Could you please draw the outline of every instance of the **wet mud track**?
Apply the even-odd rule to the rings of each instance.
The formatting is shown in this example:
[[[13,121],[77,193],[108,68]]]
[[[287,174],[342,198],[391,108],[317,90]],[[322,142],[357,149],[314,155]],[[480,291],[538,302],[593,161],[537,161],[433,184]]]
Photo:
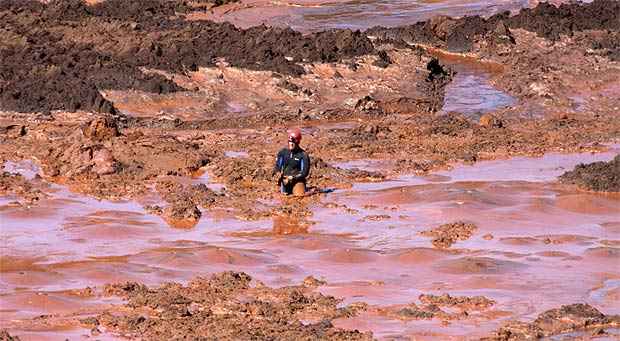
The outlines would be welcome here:
[[[618,337],[620,217],[617,189],[620,124],[617,119],[619,70],[613,43],[617,30],[617,2],[603,1],[557,8],[543,5],[508,18],[507,14],[459,19],[437,17],[415,25],[359,31],[337,30],[303,35],[292,30],[263,27],[241,30],[229,24],[195,20],[205,13],[197,2],[151,1],[138,5],[110,0],[89,6],[77,1],[53,1],[48,6],[34,1],[9,1],[0,3],[3,36],[0,93],[0,206],[0,327],[23,339],[147,338],[153,340],[214,335],[210,327],[218,325],[218,338],[343,339],[520,339],[528,337]],[[303,126],[304,141],[312,157],[311,186],[334,192],[295,199],[278,196],[270,168],[289,126]],[[483,99],[467,97],[468,86]]]

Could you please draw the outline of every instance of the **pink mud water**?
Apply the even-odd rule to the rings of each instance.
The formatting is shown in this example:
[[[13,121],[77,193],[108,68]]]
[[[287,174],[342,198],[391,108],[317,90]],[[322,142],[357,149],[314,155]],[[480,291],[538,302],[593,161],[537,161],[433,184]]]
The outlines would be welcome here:
[[[89,332],[70,325],[61,330],[29,329],[24,321],[40,315],[85,316],[118,301],[84,294],[75,290],[121,281],[138,281],[153,285],[171,281],[185,282],[196,276],[227,270],[244,271],[271,286],[297,284],[310,274],[329,283],[319,289],[324,293],[344,298],[346,303],[364,301],[375,307],[416,302],[419,294],[483,295],[498,302],[489,312],[445,326],[435,320],[403,322],[368,312],[357,318],[337,321],[339,326],[373,331],[377,338],[404,337],[445,337],[468,338],[485,335],[507,319],[530,319],[545,310],[569,303],[586,302],[609,314],[620,313],[617,298],[620,291],[620,196],[582,192],[556,183],[555,177],[578,163],[612,159],[620,150],[616,145],[609,152],[594,154],[550,154],[540,158],[521,158],[477,163],[473,166],[462,166],[427,177],[410,176],[380,183],[355,185],[353,189],[329,194],[311,208],[315,224],[308,226],[289,221],[240,221],[220,212],[206,212],[197,226],[188,230],[171,229],[160,218],[146,214],[140,203],[99,201],[74,194],[59,186],[54,186],[51,197],[30,208],[10,205],[11,197],[2,198],[0,209],[0,324],[23,339],[86,338]],[[448,250],[434,249],[429,238],[419,235],[420,231],[455,220],[468,220],[479,226],[470,239],[457,242]],[[26,164],[17,165],[12,170],[32,174],[37,170]]]

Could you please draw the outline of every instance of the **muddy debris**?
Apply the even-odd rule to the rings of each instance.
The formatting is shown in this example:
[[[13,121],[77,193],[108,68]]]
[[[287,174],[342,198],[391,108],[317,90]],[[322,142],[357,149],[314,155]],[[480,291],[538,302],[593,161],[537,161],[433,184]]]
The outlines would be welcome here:
[[[22,340],[18,337],[16,336],[11,336],[8,332],[8,331],[3,329],[3,330],[0,331],[0,341],[18,341]]]
[[[616,155],[616,157],[608,162],[596,162],[589,164],[579,164],[572,170],[566,172],[559,177],[560,182],[567,184],[572,184],[577,185],[587,190],[602,192],[620,192],[620,155]]]
[[[39,201],[49,196],[42,189],[44,186],[39,176],[35,176],[35,179],[31,180],[27,179],[21,174],[4,171],[0,172],[0,195],[14,195],[23,199],[24,203],[29,206],[36,204]]]
[[[0,126],[0,134],[3,138],[12,139],[16,139],[25,136],[27,133],[27,129],[25,125],[17,124],[9,124],[11,125]]]
[[[138,283],[132,282],[105,286],[105,292],[109,295],[121,296],[127,302],[122,310],[113,310],[100,314],[94,318],[82,320],[82,324],[88,327],[102,326],[127,337],[139,337],[146,340],[192,338],[214,338],[224,340],[247,339],[295,339],[310,340],[314,339],[337,340],[371,340],[373,335],[355,330],[345,330],[333,327],[331,320],[341,317],[354,316],[361,310],[365,309],[362,304],[339,307],[341,301],[332,297],[313,292],[316,282],[312,281],[311,285],[292,286],[273,289],[254,281],[248,274],[235,272],[224,272],[205,278],[200,277],[193,280],[186,286],[174,283],[165,284],[158,288],[150,288]]]
[[[502,327],[491,336],[483,339],[488,341],[493,340],[500,340],[504,341],[515,340],[531,340],[558,335],[578,332],[593,331],[598,333],[606,328],[618,328],[620,325],[620,316],[616,315],[611,316],[603,314],[595,308],[587,304],[577,304],[565,305],[556,309],[552,309],[540,314],[532,323],[518,322],[512,322]]]
[[[384,50],[380,50],[377,54],[378,54],[378,59],[372,64],[374,65],[381,68],[386,68],[393,63],[393,62],[388,53]]]

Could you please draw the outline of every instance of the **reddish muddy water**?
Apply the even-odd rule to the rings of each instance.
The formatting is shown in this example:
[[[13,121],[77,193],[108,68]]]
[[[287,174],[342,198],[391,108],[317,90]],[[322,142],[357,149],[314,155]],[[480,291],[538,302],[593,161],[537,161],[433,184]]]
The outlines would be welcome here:
[[[289,221],[285,217],[272,220],[239,221],[229,212],[204,212],[205,217],[192,229],[173,229],[159,218],[145,213],[140,203],[99,201],[75,194],[60,186],[53,185],[50,197],[31,208],[12,206],[10,197],[2,198],[0,209],[1,231],[0,324],[24,339],[55,339],[62,335],[75,339],[89,333],[69,326],[61,330],[28,330],[23,321],[40,315],[85,316],[118,300],[98,298],[81,289],[113,282],[132,280],[153,284],[172,281],[185,282],[196,276],[226,270],[244,271],[269,285],[278,286],[298,283],[310,274],[329,283],[319,289],[324,293],[344,298],[346,303],[362,301],[374,306],[400,305],[415,302],[421,293],[461,295],[483,295],[498,302],[491,309],[446,326],[435,320],[397,321],[370,310],[356,318],[337,321],[340,326],[372,331],[376,337],[409,336],[434,338],[451,336],[468,338],[485,335],[509,318],[530,319],[545,310],[569,303],[586,302],[609,314],[620,313],[617,297],[620,290],[620,196],[588,193],[555,183],[554,178],[577,163],[611,159],[620,149],[616,144],[609,152],[594,154],[550,154],[540,158],[519,158],[478,163],[473,166],[461,166],[425,177],[407,176],[380,183],[355,185],[351,190],[336,191],[310,207],[314,213],[311,224]],[[455,243],[450,249],[437,249],[419,232],[457,219],[475,223],[478,227],[471,238]],[[30,177],[38,170],[27,162],[6,167]],[[205,176],[192,181],[207,181]]]

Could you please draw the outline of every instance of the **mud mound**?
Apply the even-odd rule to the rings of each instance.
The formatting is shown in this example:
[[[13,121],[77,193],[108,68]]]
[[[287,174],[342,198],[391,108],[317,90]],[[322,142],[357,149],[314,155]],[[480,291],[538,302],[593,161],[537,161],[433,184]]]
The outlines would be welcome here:
[[[620,324],[620,316],[607,316],[588,304],[572,304],[563,306],[561,308],[549,310],[539,315],[536,320],[530,323],[516,322],[511,323],[501,328],[492,336],[482,340],[503,340],[501,341],[515,340],[536,339],[566,333],[571,333],[588,330],[602,330],[605,328],[617,328]]]
[[[42,199],[48,196],[40,189],[41,185],[38,177],[33,181],[28,180],[20,174],[8,172],[0,172],[0,195],[12,194],[24,199],[26,204],[31,205]]]
[[[129,283],[106,286],[107,294],[120,296],[128,301],[121,311],[111,311],[92,318],[86,319],[81,322],[90,327],[103,326],[110,330],[132,337],[138,337],[145,340],[200,339],[237,340],[241,339],[362,340],[372,340],[372,335],[335,328],[330,321],[335,318],[355,315],[361,306],[338,307],[340,300],[311,291],[316,287],[312,282],[308,287],[304,285],[271,289],[259,283],[251,286],[251,277],[243,273],[225,272],[206,278],[197,278],[185,286],[173,283],[164,285],[158,288],[150,288],[138,283]]]
[[[433,237],[432,244],[438,248],[449,248],[454,243],[459,240],[465,240],[469,239],[477,228],[477,226],[471,223],[459,222],[445,224],[430,230],[419,233],[424,236]]]
[[[620,155],[617,155],[614,159],[608,162],[597,162],[589,164],[579,164],[571,171],[566,172],[559,177],[560,182],[568,184],[575,184],[589,190],[603,192],[620,192]]]
[[[518,15],[514,16],[507,20],[509,26],[515,28],[522,28],[529,31],[535,32],[540,36],[553,40],[559,39],[560,35],[567,35],[571,36],[574,32],[588,30],[612,30],[616,31],[620,30],[620,2],[612,0],[596,0],[591,3],[587,4],[574,3],[570,4],[563,4],[558,7],[543,1],[535,8],[525,8],[520,11]]]
[[[543,2],[539,3],[537,7],[522,9],[519,14],[512,16],[507,12],[499,13],[486,19],[479,16],[468,16],[461,18],[452,18],[444,16],[437,16],[425,22],[419,22],[412,25],[393,28],[375,27],[369,29],[367,33],[382,40],[401,42],[407,42],[398,45],[405,46],[409,44],[428,44],[442,47],[454,52],[464,52],[471,51],[477,41],[484,40],[492,41],[496,44],[514,44],[515,40],[511,33],[509,28],[520,28],[536,33],[540,36],[553,40],[559,39],[560,35],[567,35],[571,36],[576,32],[587,30],[607,30],[616,31],[620,30],[620,2],[611,0],[596,0],[591,3],[579,3],[563,4],[559,7]]]

